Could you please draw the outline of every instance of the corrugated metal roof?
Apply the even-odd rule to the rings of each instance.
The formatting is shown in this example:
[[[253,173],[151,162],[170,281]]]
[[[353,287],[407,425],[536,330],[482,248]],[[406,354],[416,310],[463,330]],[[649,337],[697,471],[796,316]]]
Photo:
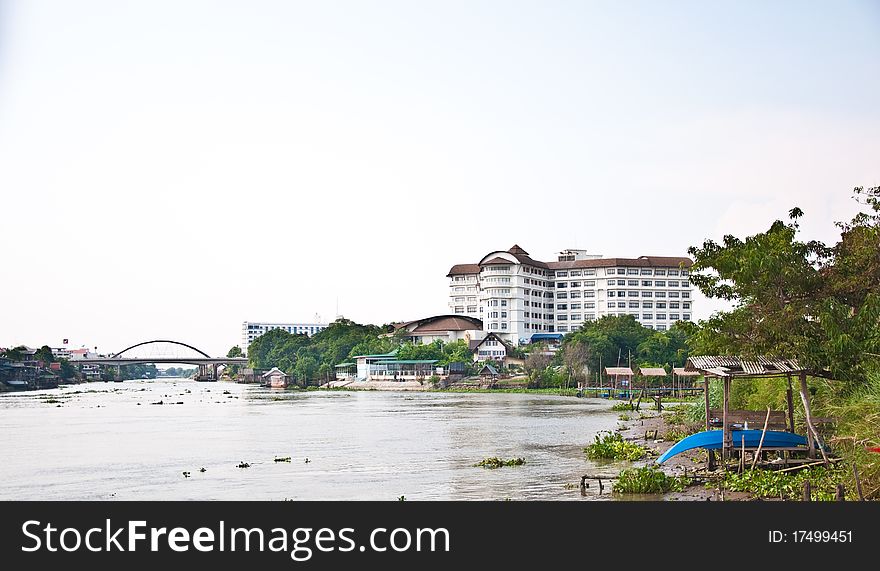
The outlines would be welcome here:
[[[685,371],[694,372],[705,372],[720,376],[733,376],[741,377],[756,376],[768,376],[799,373],[806,370],[794,359],[759,356],[752,358],[745,358],[733,356],[692,356],[686,362]]]
[[[674,374],[678,376],[693,377],[700,376],[700,373],[697,371],[689,371],[682,367],[674,367],[673,370]]]

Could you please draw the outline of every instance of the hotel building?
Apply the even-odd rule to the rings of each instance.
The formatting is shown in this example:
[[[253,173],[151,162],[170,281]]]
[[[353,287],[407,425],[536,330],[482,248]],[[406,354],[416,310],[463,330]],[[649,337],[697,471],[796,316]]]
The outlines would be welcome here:
[[[246,352],[250,343],[256,338],[269,331],[275,329],[281,329],[292,334],[303,334],[311,336],[326,328],[329,324],[311,323],[263,323],[243,321],[241,333],[242,339],[240,346],[242,350]]]
[[[693,261],[685,257],[642,256],[637,258],[606,258],[571,249],[560,252],[555,262],[545,262],[533,259],[518,244],[507,250],[487,253],[477,264],[457,264],[448,271],[450,313],[482,319],[485,332],[495,333],[512,344],[528,343],[534,333],[566,333],[577,330],[586,322],[608,315],[633,315],[643,326],[664,331],[677,321],[692,320],[693,297],[688,274]]]

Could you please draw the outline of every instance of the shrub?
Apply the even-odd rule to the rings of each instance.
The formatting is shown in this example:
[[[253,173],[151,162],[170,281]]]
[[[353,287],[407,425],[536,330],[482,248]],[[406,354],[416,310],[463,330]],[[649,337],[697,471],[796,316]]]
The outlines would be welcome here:
[[[519,466],[524,464],[525,462],[524,458],[515,458],[506,460],[495,457],[491,457],[483,460],[474,465],[474,467],[482,467],[490,469],[494,469],[506,466]]]
[[[596,434],[594,443],[587,446],[584,450],[588,458],[593,459],[630,460],[638,460],[645,456],[647,451],[644,447],[629,441],[624,440],[619,433],[613,433],[607,432]]]
[[[682,477],[669,476],[662,471],[647,465],[646,467],[627,469],[622,471],[613,486],[613,492],[625,494],[638,493],[663,493],[671,491],[681,491],[690,484],[690,480]]]

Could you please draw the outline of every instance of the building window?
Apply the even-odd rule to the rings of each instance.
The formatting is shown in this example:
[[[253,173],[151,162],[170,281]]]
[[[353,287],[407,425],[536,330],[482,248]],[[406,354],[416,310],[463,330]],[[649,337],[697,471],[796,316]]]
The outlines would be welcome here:
[[[664,280],[655,280],[655,286],[658,287],[666,287],[666,281]]]
[[[557,282],[556,285],[557,288],[567,288],[568,286],[567,282]]]
[[[579,303],[572,303],[571,305],[571,309],[574,310],[576,310],[581,309],[581,304]]]
[[[664,298],[666,297],[666,293],[664,292],[655,292],[655,293],[654,297],[659,298]]]
[[[595,318],[595,314],[593,313],[588,313],[586,314],[585,315],[585,320],[594,320]]]
[[[682,307],[684,309],[690,309],[690,303],[688,302],[683,302]]]
[[[608,297],[615,297],[616,293],[616,292],[612,290],[607,292]]]
[[[668,270],[668,275],[671,276],[677,276],[679,275],[679,271],[677,270],[672,269]]]
[[[577,288],[581,287],[581,282],[577,281],[572,281],[569,285],[573,288]]]
[[[607,285],[612,286],[617,284],[616,280],[610,279],[607,281]],[[621,285],[623,285],[622,283]]]
[[[625,308],[626,306],[626,302],[617,302],[618,309],[619,308]]]
[[[656,328],[659,331],[664,331],[667,329],[665,325],[659,324],[661,325],[657,325]]]
[[[645,308],[651,308],[653,307],[653,303],[649,301],[647,301],[642,303],[642,307]]]
[[[655,306],[659,309],[665,309],[666,307],[666,302],[657,302]]]
[[[626,273],[628,275],[637,275],[639,274],[639,270],[636,268],[627,268]]]
[[[501,307],[507,307],[507,300],[501,300]]]
[[[562,321],[566,321],[568,320],[568,316],[564,314],[560,314],[559,316],[558,314],[557,320]]]
[[[641,293],[641,297],[645,298],[649,298],[652,297],[652,292],[648,291],[642,291]]]
[[[566,277],[568,276],[568,272],[566,271],[557,271],[556,273],[556,277]]]
[[[691,319],[691,315],[689,314],[683,314],[682,319],[685,321],[690,321]]]
[[[507,328],[507,324],[508,323],[505,322],[501,323],[501,328],[502,330],[506,330]]]
[[[596,274],[596,270],[594,269],[586,269],[588,270],[584,270],[584,276],[595,276]]]
[[[570,294],[570,298],[573,299],[577,299],[581,298],[581,292],[579,291],[572,291]]]
[[[653,319],[653,315],[649,313],[644,313],[646,314],[642,314],[642,319],[646,320],[650,320]]]
[[[675,291],[677,292],[669,292],[668,295],[671,298],[678,298],[679,296],[679,292]]]
[[[676,313],[670,313],[669,315],[669,319],[675,321],[681,320],[680,319],[680,315]]]
[[[639,285],[639,281],[637,280],[628,280],[627,285],[633,287],[633,286],[637,286]]]
[[[595,309],[595,302],[588,302],[584,303],[584,308],[587,309]]]
[[[566,310],[567,308],[567,304],[558,304],[557,307],[558,310]]]
[[[629,307],[632,308],[639,308],[639,302],[637,301],[630,301],[629,303]]]
[[[455,306],[454,311],[456,314],[464,313],[464,306]]]
[[[476,313],[477,311],[477,307],[475,306],[468,306],[467,309],[467,313]]]
[[[675,280],[671,280],[668,282],[668,286],[671,287],[678,287],[679,285],[679,281]]]
[[[639,297],[639,292],[637,291],[628,291],[627,293],[627,297]]]
[[[492,311],[494,312],[490,312],[489,317],[495,319],[499,318],[498,317],[498,312],[496,311]]]
[[[577,313],[573,313],[570,317],[572,321],[580,321],[581,319],[581,315]]]
[[[582,272],[579,270],[573,270],[570,272],[570,276],[573,277],[578,277],[582,275]]]
[[[595,287],[595,283],[596,284],[595,280],[587,280],[589,281],[584,281],[583,284],[584,287]]]
[[[501,318],[507,318],[507,313],[506,311],[502,311],[501,314]]]
[[[678,309],[679,307],[679,302],[670,302],[669,307],[671,309]]]
[[[652,281],[650,280],[642,280],[642,283],[641,281],[642,286],[650,287],[652,285]]]
[[[616,272],[618,275],[624,275],[626,274],[626,270],[623,268],[618,268],[617,267]]]
[[[688,292],[682,292],[681,295],[682,298],[688,298],[690,297],[690,293]]]
[[[595,296],[595,291],[591,290],[586,290],[583,292],[583,296],[586,298],[594,298]]]
[[[664,313],[657,313],[656,315],[656,319],[659,320],[666,320],[666,314]]]
[[[664,269],[657,269],[654,271],[654,275],[657,276],[665,276],[666,274],[666,270]]]
[[[566,326],[558,326],[558,328],[557,328],[559,332],[566,332],[568,331],[568,327]]]
[[[566,299],[568,298],[568,294],[566,292],[562,292],[557,295],[557,299]]]

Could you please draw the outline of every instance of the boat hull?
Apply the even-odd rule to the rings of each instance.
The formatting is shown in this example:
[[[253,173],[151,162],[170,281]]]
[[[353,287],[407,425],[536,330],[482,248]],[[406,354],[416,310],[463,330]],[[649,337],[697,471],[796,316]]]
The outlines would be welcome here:
[[[670,458],[688,450],[699,448],[710,450],[715,450],[723,448],[723,430],[710,430],[691,435],[678,442],[655,461],[658,464],[662,464]],[[808,446],[806,438],[800,435],[788,432],[778,431],[767,431],[764,437],[763,447],[772,448]],[[732,434],[733,445],[737,448],[742,447],[744,438],[746,448],[756,448],[761,441],[762,430],[734,430]]]

